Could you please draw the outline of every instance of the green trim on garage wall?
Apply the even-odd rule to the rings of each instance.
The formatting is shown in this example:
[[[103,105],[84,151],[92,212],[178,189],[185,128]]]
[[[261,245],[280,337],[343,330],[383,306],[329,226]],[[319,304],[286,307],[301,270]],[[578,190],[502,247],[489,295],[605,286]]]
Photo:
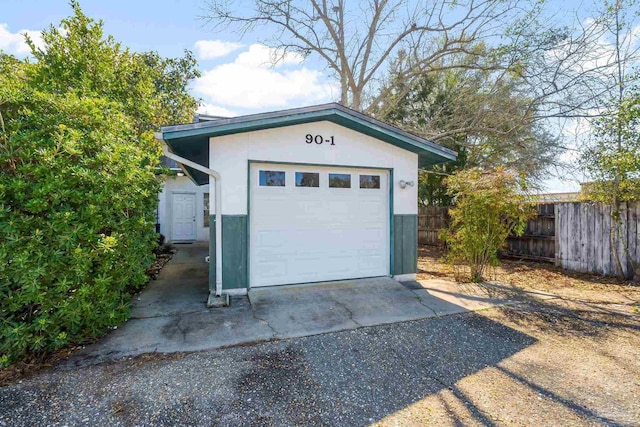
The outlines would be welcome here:
[[[210,215],[209,218],[209,269],[209,287],[210,291],[215,290],[216,276],[216,215]]]
[[[223,290],[243,288],[247,288],[248,284],[248,263],[247,252],[248,242],[247,226],[248,220],[247,215],[222,215],[222,285]]]
[[[251,212],[250,207],[251,185],[251,165],[252,161],[248,159],[247,166],[247,191],[246,195],[247,199],[247,223],[246,227],[247,233],[246,257],[247,261],[247,289],[250,289],[251,265],[250,264],[250,252],[251,248],[250,239],[250,227],[250,216]]]
[[[393,220],[393,228],[394,232],[393,239],[394,275],[417,273],[417,240],[418,216],[414,214],[407,215],[394,215]]]
[[[389,237],[390,241],[389,248],[389,272],[390,276],[394,276],[394,237],[394,177],[393,179],[394,169],[389,169],[388,183],[389,191]]]

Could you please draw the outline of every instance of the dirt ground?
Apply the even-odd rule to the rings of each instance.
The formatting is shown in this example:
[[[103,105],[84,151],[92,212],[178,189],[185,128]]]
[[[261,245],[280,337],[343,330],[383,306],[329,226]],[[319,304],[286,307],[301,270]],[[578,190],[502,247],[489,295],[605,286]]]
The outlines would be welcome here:
[[[429,395],[382,419],[377,425],[384,426],[410,425],[491,426],[499,425],[514,426],[552,425],[590,426],[594,425],[623,426],[640,425],[640,318],[621,315],[554,301],[537,304],[533,303],[484,311],[482,315],[490,321],[531,338],[534,342],[505,359],[462,378],[450,387]]]
[[[458,292],[481,296],[510,295],[521,304],[484,311],[482,315],[491,321],[532,338],[535,343],[493,365],[460,379],[455,385],[428,396],[381,420],[378,424],[387,426],[406,425],[640,425],[640,287],[617,279],[564,271],[553,264],[505,259],[499,267],[491,270],[488,284],[457,283]],[[418,280],[437,279],[455,281],[455,271],[441,260],[445,252],[439,247],[423,246],[419,248]]]
[[[615,278],[566,271],[549,263],[507,259],[503,259],[501,266],[490,269],[488,278],[491,283],[508,285],[524,291],[540,291],[553,294],[568,300],[576,300],[590,304],[595,304],[631,314],[640,314],[640,286],[633,285]],[[417,280],[422,280],[435,278],[455,281],[455,273],[452,267],[443,261],[444,251],[441,247],[424,245],[419,247]],[[459,284],[462,290],[473,293],[482,291],[482,287],[472,284]]]

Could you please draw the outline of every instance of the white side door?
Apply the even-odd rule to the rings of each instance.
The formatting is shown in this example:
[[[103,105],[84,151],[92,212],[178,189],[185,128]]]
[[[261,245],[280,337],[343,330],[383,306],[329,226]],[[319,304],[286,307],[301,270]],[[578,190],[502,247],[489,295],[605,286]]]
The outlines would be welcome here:
[[[196,219],[195,194],[191,193],[174,193],[172,200],[172,241],[192,241],[196,239]]]

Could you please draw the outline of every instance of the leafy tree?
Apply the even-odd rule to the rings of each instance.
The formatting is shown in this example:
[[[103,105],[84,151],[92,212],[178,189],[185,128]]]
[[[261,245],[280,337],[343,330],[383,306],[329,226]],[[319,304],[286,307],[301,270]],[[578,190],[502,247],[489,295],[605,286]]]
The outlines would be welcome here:
[[[437,165],[427,169],[423,169],[419,170],[418,183],[418,202],[420,206],[451,206],[454,201],[453,197],[448,193],[447,188],[444,182],[447,176],[451,175],[462,168],[466,161],[466,154],[464,149],[458,148],[458,156],[455,162],[452,162],[441,165]]]
[[[622,231],[621,202],[640,200],[640,89],[634,82],[637,76],[627,75],[628,67],[628,51],[633,48],[632,33],[635,29],[634,23],[626,19],[630,12],[625,13],[627,7],[637,5],[635,1],[616,0],[612,3],[605,3],[606,11],[609,16],[610,30],[614,37],[614,60],[606,62],[615,82],[617,92],[599,118],[592,122],[592,140],[582,148],[580,162],[592,181],[583,187],[583,198],[611,205],[612,230],[610,234],[611,246],[620,276],[637,281],[640,274],[640,266],[635,266],[633,257],[630,253],[628,236]],[[624,269],[621,261],[622,257],[626,258],[628,269]],[[623,254],[620,252],[616,241],[621,241]]]
[[[558,140],[543,129],[537,121],[535,104],[527,97],[522,94],[523,81],[516,76],[469,68],[426,73],[420,78],[407,84],[401,70],[396,70],[389,84],[382,89],[390,100],[372,111],[377,117],[457,151],[459,156],[456,162],[432,168],[421,175],[419,182],[419,196],[422,203],[446,205],[452,203],[443,181],[444,177],[459,169],[474,167],[489,169],[503,166],[536,179],[548,165],[552,163],[559,152]],[[465,63],[461,58],[457,63]],[[484,49],[480,45],[477,50]]]
[[[583,186],[583,197],[589,200],[597,201],[612,205],[616,203],[640,200],[640,91],[636,88],[618,104],[615,110],[608,113],[594,122],[592,141],[585,147],[581,154],[581,159],[583,166],[588,172],[592,181]]]
[[[101,22],[96,23],[83,14],[77,3],[73,2],[74,15],[63,22],[64,33],[53,27],[42,33],[46,45],[41,51],[31,45],[36,62],[22,61],[0,53],[0,367],[32,355],[40,355],[68,344],[93,339],[128,317],[129,294],[147,281],[145,270],[153,259],[152,250],[157,240],[154,228],[159,182],[157,171],[160,149],[150,130],[166,120],[185,119],[193,113],[195,102],[185,91],[186,83],[195,73],[193,59],[166,60],[153,53],[137,54],[123,48],[110,37],[103,37]]]
[[[107,98],[118,103],[126,114],[133,119],[140,133],[158,128],[163,125],[190,122],[197,107],[197,101],[188,92],[188,82],[200,76],[195,59],[188,50],[183,58],[163,58],[155,52],[135,53],[124,47],[110,35],[104,36],[102,20],[95,21],[83,13],[77,1],[70,1],[74,14],[70,17],[62,20],[59,26],[52,26],[42,33],[44,48],[40,49],[28,40],[38,66],[29,67],[27,74],[32,85],[43,91],[55,94],[73,93],[79,96],[94,96]]]
[[[616,103],[614,111],[608,113],[594,123],[592,141],[582,149],[580,160],[591,181],[582,185],[582,199],[606,204],[611,206],[612,229],[610,235],[611,245],[619,276],[637,281],[640,272],[629,250],[629,237],[623,231],[622,226],[621,203],[640,200],[640,93],[636,88],[632,93]],[[626,257],[627,270],[623,268],[621,257]],[[621,242],[622,252],[620,252],[617,241]]]
[[[468,279],[475,282],[482,281],[487,267],[499,264],[498,251],[504,246],[509,235],[523,235],[527,222],[536,212],[528,201],[526,180],[519,174],[500,168],[486,173],[477,168],[459,171],[445,180],[450,195],[455,198],[455,205],[448,211],[451,217],[449,228],[441,233],[441,237],[446,243],[448,248],[447,259],[450,264],[467,268],[469,272]]]
[[[191,123],[199,102],[189,93],[189,85],[192,80],[201,76],[197,66],[197,61],[191,52],[187,50],[182,58],[163,58],[156,52],[146,52],[136,55],[139,60],[143,62],[148,77],[152,79],[154,86],[154,96],[155,100],[153,120],[149,123],[149,129],[178,123]]]

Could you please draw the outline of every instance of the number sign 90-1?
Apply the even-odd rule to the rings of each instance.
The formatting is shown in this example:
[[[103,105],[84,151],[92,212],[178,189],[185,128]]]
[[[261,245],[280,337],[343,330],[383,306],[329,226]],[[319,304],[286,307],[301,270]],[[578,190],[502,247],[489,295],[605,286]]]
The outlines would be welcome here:
[[[330,145],[335,145],[334,139],[334,135],[327,138],[321,135],[317,135],[307,134],[305,138],[306,144],[310,144],[314,143],[319,145],[323,143],[323,142],[330,143]]]

